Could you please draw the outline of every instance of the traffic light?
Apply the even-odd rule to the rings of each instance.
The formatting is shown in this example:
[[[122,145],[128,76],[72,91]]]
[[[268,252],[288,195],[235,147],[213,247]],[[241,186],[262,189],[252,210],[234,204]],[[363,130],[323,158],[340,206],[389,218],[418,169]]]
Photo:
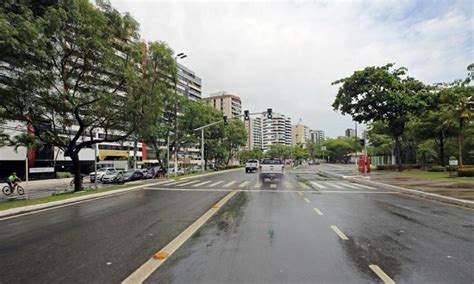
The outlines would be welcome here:
[[[365,143],[364,139],[359,139],[359,143],[362,147],[363,145],[364,147]]]
[[[223,119],[224,125],[228,125],[228,117],[227,116],[223,116]]]
[[[268,119],[272,119],[272,110],[273,109],[269,108],[267,110],[267,117]]]
[[[249,120],[250,119],[249,114],[249,110],[244,110],[244,118],[245,120]]]

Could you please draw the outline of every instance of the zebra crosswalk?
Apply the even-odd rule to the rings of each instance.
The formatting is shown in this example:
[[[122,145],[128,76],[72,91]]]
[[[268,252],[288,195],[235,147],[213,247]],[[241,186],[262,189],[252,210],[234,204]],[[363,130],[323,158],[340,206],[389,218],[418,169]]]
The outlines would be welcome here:
[[[262,182],[258,180],[246,180],[242,181],[234,180],[198,180],[164,181],[156,183],[156,185],[168,187],[195,188],[211,188],[236,189],[243,190],[241,189],[258,190],[263,188],[270,189],[295,190],[300,190],[309,191],[313,190],[325,192],[334,191],[375,190],[375,188],[370,186],[345,181],[323,180],[319,180],[299,181],[291,179],[287,179],[281,182]]]

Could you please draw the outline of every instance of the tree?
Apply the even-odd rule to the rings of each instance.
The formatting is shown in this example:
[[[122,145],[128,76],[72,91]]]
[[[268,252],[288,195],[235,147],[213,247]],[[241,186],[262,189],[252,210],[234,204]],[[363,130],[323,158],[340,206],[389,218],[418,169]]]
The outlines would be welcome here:
[[[322,146],[325,146],[327,150],[326,151],[328,157],[330,157],[330,160],[336,162],[342,162],[347,163],[348,159],[348,154],[350,154],[354,149],[353,140],[354,139],[346,137],[348,138],[334,139],[328,139],[322,143]]]
[[[264,156],[263,151],[260,149],[253,149],[251,150],[241,150],[238,155],[241,163],[246,163],[248,160],[253,159],[261,160]]]
[[[309,158],[310,156],[310,154],[307,149],[304,148],[303,145],[295,145],[290,147],[292,147],[292,149],[294,160],[299,161],[305,160]]]
[[[274,158],[288,159],[291,158],[291,146],[280,144],[274,144],[270,146],[270,147],[265,153],[265,157]]]
[[[332,106],[336,110],[342,113],[351,115],[354,120],[360,123],[369,123],[375,121],[383,121],[388,125],[390,134],[395,140],[396,158],[399,170],[402,171],[401,152],[401,137],[405,129],[410,114],[416,114],[424,105],[424,97],[427,93],[427,89],[424,84],[413,78],[406,75],[407,68],[392,69],[393,64],[388,64],[380,67],[367,67],[362,70],[356,71],[349,77],[338,80],[332,83],[334,85],[342,84],[339,89],[335,100]]]
[[[1,4],[1,20],[2,39],[0,45],[2,52],[0,86],[0,108],[9,120],[20,120],[33,126],[35,136],[43,142],[60,148],[73,161],[75,177],[75,191],[81,190],[79,151],[98,143],[120,141],[132,134],[143,121],[141,107],[147,96],[136,93],[129,93],[129,87],[140,62],[135,62],[132,57],[138,37],[138,23],[128,14],[123,16],[106,2],[96,1],[97,7],[86,0],[63,0],[57,5],[47,7],[42,17],[34,17],[32,11],[24,5],[15,10],[8,4]],[[99,130],[103,133],[100,137],[96,134]]]
[[[247,132],[243,121],[236,119],[231,119],[228,125],[224,127],[224,137],[223,142],[225,146],[228,153],[227,163],[228,165],[230,161],[237,153],[240,147],[245,146],[247,139]]]
[[[308,141],[306,147],[306,148],[308,152],[309,156],[313,162],[314,162],[317,157],[321,155],[321,153],[320,146],[314,142],[312,141]]]

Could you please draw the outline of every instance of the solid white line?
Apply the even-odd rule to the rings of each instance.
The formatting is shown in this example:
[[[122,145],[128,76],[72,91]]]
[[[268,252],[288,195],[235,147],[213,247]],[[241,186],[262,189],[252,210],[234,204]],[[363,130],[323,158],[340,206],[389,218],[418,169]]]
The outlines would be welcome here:
[[[326,183],[331,187],[333,187],[338,189],[342,189],[344,188],[340,186],[335,183]]]
[[[193,187],[197,187],[203,185],[204,185],[211,182],[212,181],[206,181],[196,184],[192,185]]]
[[[232,191],[223,198],[215,205],[211,208],[181,233],[167,245],[154,255],[161,253],[165,257],[161,259],[157,259],[152,257],[125,279],[121,283],[142,283],[155,271],[180,247],[198,230],[230,199],[238,192]]]
[[[209,186],[209,187],[213,187],[224,182],[225,181],[219,181],[214,183],[210,185]]]
[[[314,185],[320,189],[327,189],[327,187],[320,184],[316,182],[313,181],[309,182],[313,185]]]
[[[302,182],[298,182],[300,186],[304,189],[310,189],[310,187],[306,184]]]
[[[308,203],[310,203],[310,200],[309,199],[305,197],[304,200]]]
[[[349,240],[349,238],[343,233],[341,232],[343,231],[339,230],[340,229],[336,227],[338,226],[332,225],[330,226],[333,230],[341,239],[345,240]]]
[[[177,186],[183,186],[195,183],[201,181],[199,180],[192,180],[194,181],[189,181],[181,184]]]
[[[249,185],[249,181],[246,181],[242,183],[237,187],[241,188],[245,187],[248,183]]]
[[[225,188],[230,186],[236,183],[236,181],[232,181],[228,183],[223,186],[224,188],[225,186]]]
[[[272,188],[276,189],[277,187],[277,185],[273,183],[271,185],[270,183],[270,188]]]
[[[395,281],[390,278],[378,265],[370,264],[369,267],[385,284],[395,284]]]
[[[313,208],[313,209],[317,214],[321,216],[324,215],[318,208]]]

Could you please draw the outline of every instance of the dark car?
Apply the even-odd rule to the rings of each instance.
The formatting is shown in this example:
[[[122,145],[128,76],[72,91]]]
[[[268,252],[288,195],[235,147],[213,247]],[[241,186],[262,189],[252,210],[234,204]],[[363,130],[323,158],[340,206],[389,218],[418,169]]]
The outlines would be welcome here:
[[[128,182],[132,181],[139,180],[143,179],[144,175],[144,174],[142,171],[138,170],[129,170],[123,174],[123,182]]]
[[[154,167],[153,167],[148,170],[148,176],[151,176],[148,178],[158,178],[163,177],[166,173],[166,169],[162,167],[158,166]]]

